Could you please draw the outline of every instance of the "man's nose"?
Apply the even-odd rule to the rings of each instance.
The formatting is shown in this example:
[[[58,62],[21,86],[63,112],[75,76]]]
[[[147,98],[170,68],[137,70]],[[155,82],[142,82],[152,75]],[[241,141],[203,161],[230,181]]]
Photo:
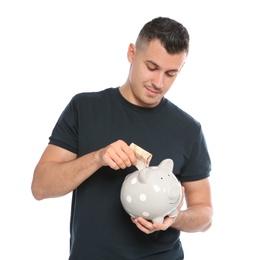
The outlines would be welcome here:
[[[158,89],[162,88],[163,86],[164,77],[163,73],[157,73],[153,79],[152,81],[152,85],[156,87]]]

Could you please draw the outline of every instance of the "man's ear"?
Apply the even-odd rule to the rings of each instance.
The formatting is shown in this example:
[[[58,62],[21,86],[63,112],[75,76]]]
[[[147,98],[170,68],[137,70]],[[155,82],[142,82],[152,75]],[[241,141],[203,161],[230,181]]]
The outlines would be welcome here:
[[[136,48],[134,44],[132,43],[130,43],[128,48],[127,55],[128,61],[131,63],[132,62],[136,52]]]

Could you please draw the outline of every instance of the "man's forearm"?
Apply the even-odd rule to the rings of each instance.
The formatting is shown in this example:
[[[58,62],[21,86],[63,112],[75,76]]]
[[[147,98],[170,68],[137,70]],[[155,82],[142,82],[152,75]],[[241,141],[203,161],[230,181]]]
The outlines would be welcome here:
[[[70,192],[80,185],[83,181],[89,177],[97,170],[98,170],[99,166],[94,157],[96,154],[92,153],[71,161],[63,162],[49,162],[38,165],[35,171],[34,178],[32,184],[32,192],[35,198],[39,200],[47,198],[58,197],[65,195]]]
[[[186,209],[187,210],[180,211],[175,221],[172,225],[171,227],[172,227],[178,230],[186,232],[203,232],[209,229],[212,223],[213,210],[212,208],[208,206],[197,205]]]

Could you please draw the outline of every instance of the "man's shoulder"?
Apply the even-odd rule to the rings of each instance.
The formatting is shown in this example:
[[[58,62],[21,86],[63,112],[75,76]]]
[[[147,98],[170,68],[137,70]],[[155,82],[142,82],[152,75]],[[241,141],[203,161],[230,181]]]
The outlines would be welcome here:
[[[105,98],[114,95],[116,88],[107,88],[102,90],[91,92],[81,92],[76,94],[73,98],[76,99],[92,99]]]
[[[170,101],[168,101],[168,106],[170,111],[173,115],[177,117],[180,122],[193,125],[200,127],[200,122],[187,112]]]
[[[88,106],[92,104],[96,105],[105,104],[113,102],[117,88],[108,88],[103,90],[92,92],[82,92],[75,94],[72,98],[71,103],[76,105],[78,104],[82,106]]]

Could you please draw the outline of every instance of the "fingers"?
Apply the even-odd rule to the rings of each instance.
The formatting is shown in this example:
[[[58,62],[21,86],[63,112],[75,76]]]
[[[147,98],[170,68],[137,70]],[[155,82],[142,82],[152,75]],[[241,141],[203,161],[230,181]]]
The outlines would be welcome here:
[[[182,207],[184,203],[185,195],[185,190],[184,186],[180,186],[182,187],[182,197],[180,202],[177,208],[178,210],[179,212]]]
[[[144,218],[139,217],[137,218],[131,218],[132,222],[143,232],[147,234],[154,233],[152,232],[156,231],[153,226],[153,223],[144,219]]]
[[[141,217],[137,217],[139,218],[131,218],[132,222],[143,232],[147,234],[149,234],[159,230],[165,230],[169,227],[167,225],[158,223],[154,223],[151,221],[145,219]]]
[[[175,220],[175,217],[168,217],[168,216],[164,218],[164,222],[162,223],[154,223],[141,217],[135,218],[133,218],[131,217],[132,222],[143,232],[147,234],[153,233],[153,232],[161,230],[167,230],[172,224]]]
[[[120,140],[117,141],[104,148],[102,154],[102,158],[105,164],[116,170],[121,169],[119,168],[124,169],[131,166],[136,164],[137,160],[135,155],[131,147],[128,146],[124,141]]]

